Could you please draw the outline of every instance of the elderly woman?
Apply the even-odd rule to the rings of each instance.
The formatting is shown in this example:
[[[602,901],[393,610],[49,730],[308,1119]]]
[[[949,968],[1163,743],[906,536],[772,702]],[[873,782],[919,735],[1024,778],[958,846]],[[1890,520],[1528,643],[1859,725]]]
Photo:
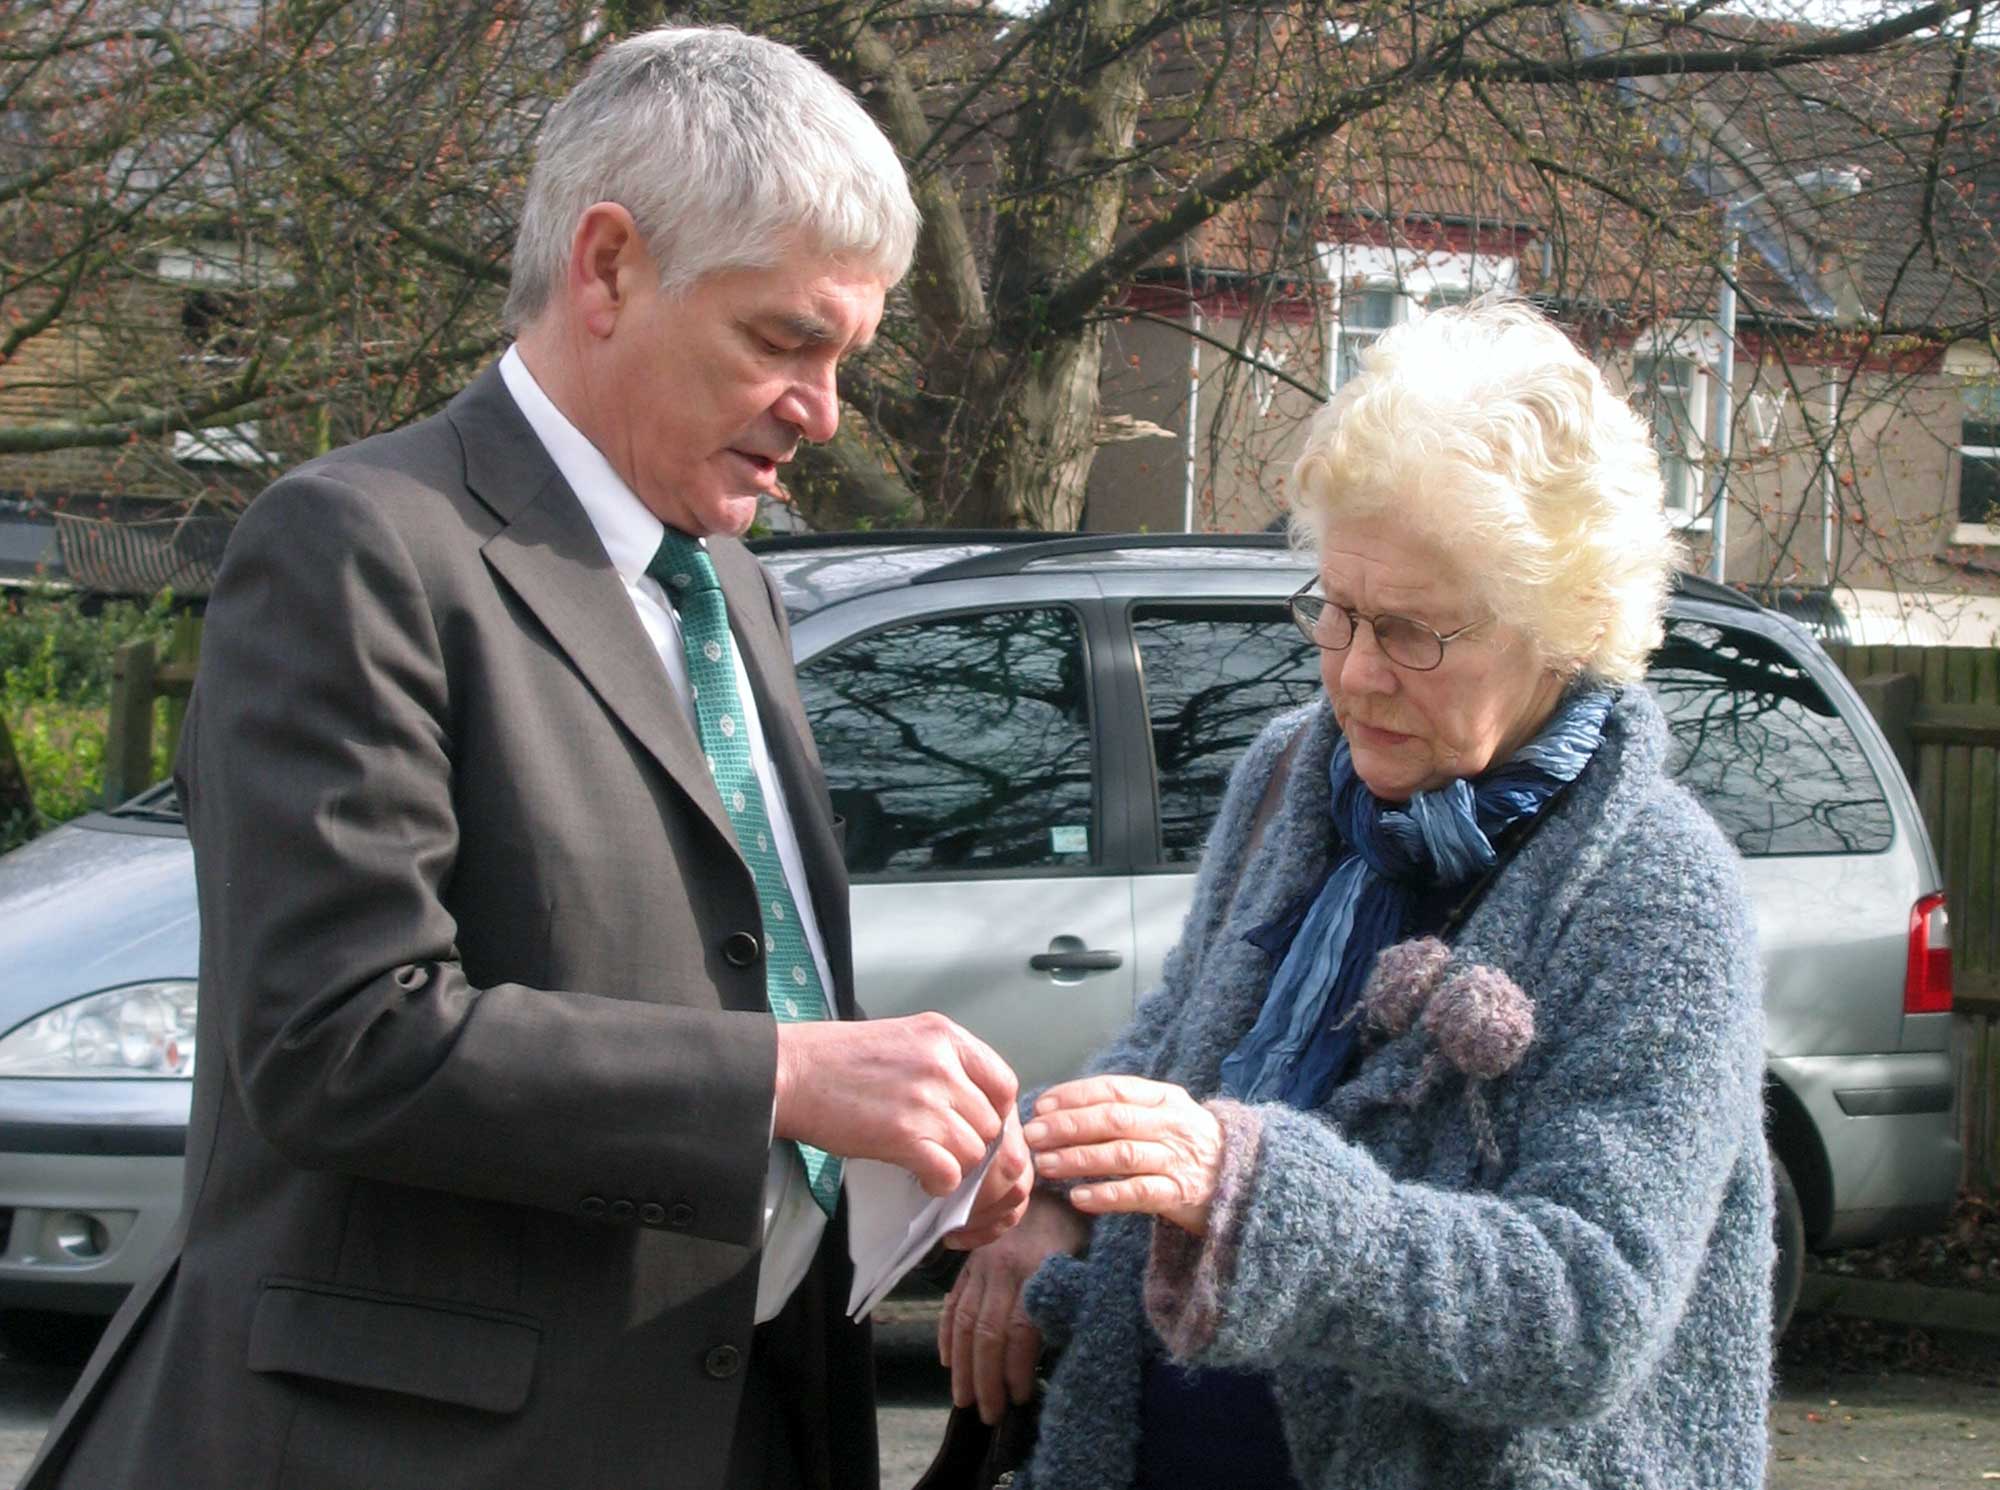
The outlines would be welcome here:
[[[1296,517],[1317,543],[1319,573],[1291,610],[1320,653],[1326,697],[1271,724],[1240,763],[1214,828],[1182,938],[1159,989],[1088,1075],[1033,1099],[1026,1131],[1042,1184],[1023,1225],[972,1256],[949,1298],[939,1337],[957,1398],[990,1419],[1028,1394],[1043,1338],[1062,1346],[1022,1485],[1064,1490],[1223,1486],[1366,1490],[1756,1486],[1764,1477],[1772,1189],[1761,1122],[1761,1010],[1749,920],[1733,855],[1695,802],[1665,776],[1666,727],[1640,678],[1660,628],[1674,547],[1645,427],[1558,330],[1518,303],[1435,312],[1385,335],[1315,423],[1295,473]]]

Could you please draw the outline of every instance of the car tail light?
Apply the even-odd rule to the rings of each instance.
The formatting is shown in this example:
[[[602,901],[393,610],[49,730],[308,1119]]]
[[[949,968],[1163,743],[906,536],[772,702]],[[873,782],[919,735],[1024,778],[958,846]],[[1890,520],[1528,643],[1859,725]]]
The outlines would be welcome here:
[[[1911,912],[1904,1004],[1905,1014],[1948,1013],[1952,1008],[1952,966],[1945,894],[1937,893],[1918,900]]]

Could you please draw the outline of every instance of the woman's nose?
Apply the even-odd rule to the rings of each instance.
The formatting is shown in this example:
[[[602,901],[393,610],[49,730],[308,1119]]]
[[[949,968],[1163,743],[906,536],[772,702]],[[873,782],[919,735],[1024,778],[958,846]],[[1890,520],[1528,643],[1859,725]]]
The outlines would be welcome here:
[[[1395,682],[1395,670],[1380,647],[1372,624],[1363,618],[1357,621],[1349,646],[1340,656],[1339,676],[1344,691],[1387,691]]]

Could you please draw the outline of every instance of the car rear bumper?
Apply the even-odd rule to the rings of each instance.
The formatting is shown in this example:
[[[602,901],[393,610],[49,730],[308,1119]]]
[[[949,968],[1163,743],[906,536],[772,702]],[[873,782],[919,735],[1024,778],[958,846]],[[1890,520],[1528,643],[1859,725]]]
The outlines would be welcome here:
[[[1829,1225],[1815,1243],[1820,1249],[1861,1245],[1892,1236],[1941,1228],[1956,1197],[1963,1164],[1951,1053],[1936,1051],[1873,1056],[1830,1056],[1771,1058],[1769,1070],[1802,1103],[1823,1146],[1832,1188]]]

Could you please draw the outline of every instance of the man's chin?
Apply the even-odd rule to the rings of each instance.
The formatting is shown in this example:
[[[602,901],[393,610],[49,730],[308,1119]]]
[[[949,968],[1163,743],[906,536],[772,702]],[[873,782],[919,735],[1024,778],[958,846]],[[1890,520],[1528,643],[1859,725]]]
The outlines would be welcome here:
[[[722,504],[717,527],[713,530],[716,536],[740,537],[749,530],[759,514],[759,498],[754,496],[726,498]]]
[[[744,496],[725,496],[706,502],[690,515],[697,531],[693,536],[740,537],[750,529],[759,513],[759,499],[755,494]],[[674,527],[681,525],[669,520]]]

